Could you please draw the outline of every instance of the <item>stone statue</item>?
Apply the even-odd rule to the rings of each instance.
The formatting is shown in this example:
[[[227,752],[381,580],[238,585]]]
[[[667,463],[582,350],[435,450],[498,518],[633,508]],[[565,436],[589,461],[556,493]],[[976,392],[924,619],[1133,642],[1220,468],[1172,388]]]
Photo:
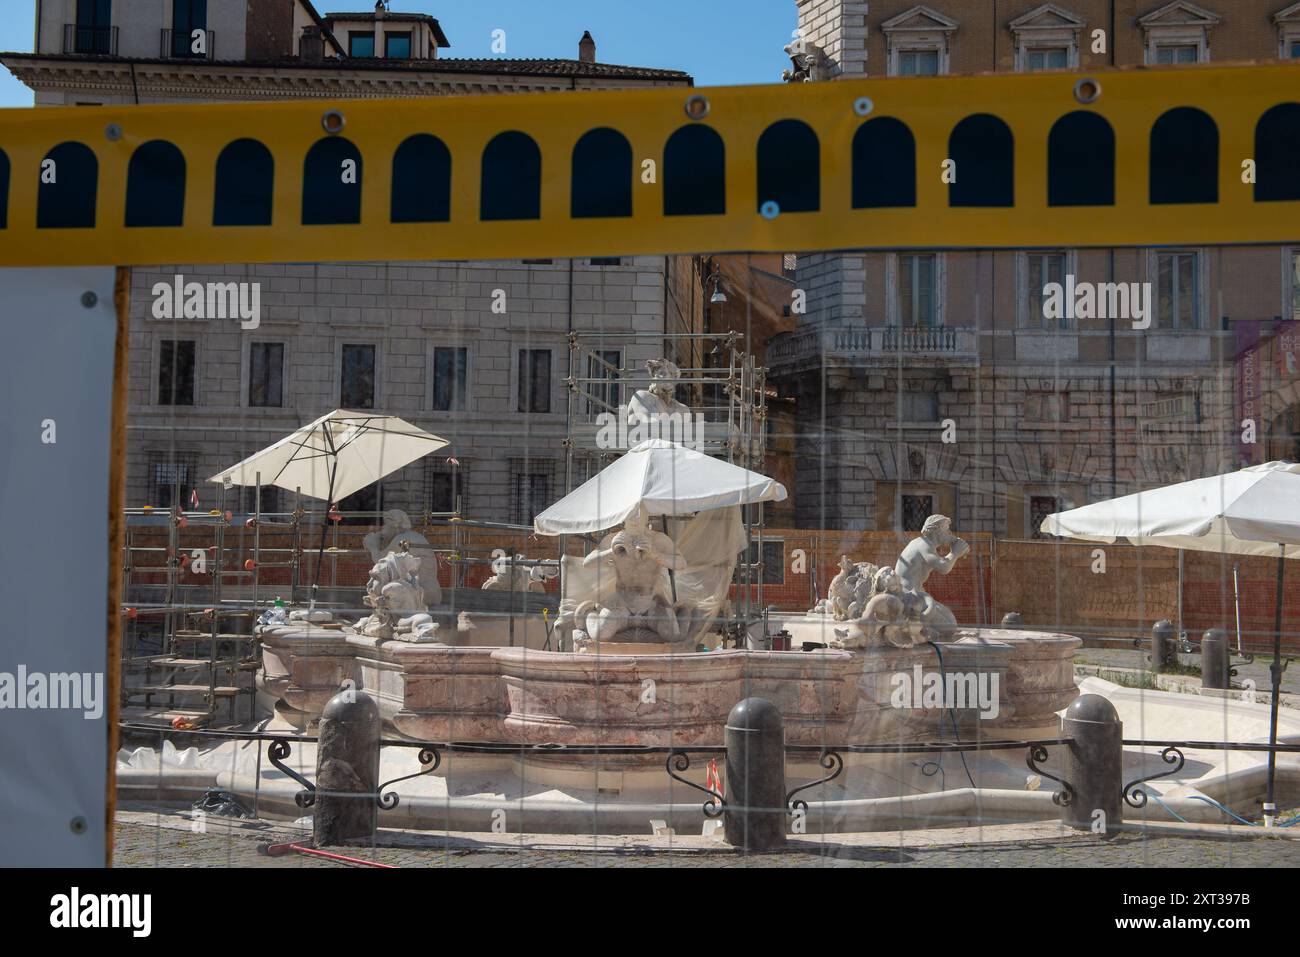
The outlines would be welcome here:
[[[885,566],[877,570],[872,583],[873,594],[862,607],[861,613],[848,629],[836,629],[837,643],[844,648],[863,648],[884,644],[899,648],[909,648],[926,637],[926,626],[908,616],[908,604],[900,597],[901,583],[893,568]]]
[[[681,571],[686,565],[671,537],[650,527],[648,517],[641,511],[627,520],[621,529],[606,535],[598,547],[583,559],[583,567],[591,569],[607,565],[617,577],[612,597],[605,606],[589,600],[582,602],[574,612],[574,645],[580,649],[591,642],[611,641],[660,642],[693,645],[698,615],[695,609],[684,605],[674,605],[670,591],[665,588],[665,571]]]
[[[836,621],[844,621],[857,618],[874,591],[874,579],[877,569],[875,565],[865,562],[855,563],[849,559],[847,555],[842,555],[839,563],[840,571],[833,579],[828,589],[828,598],[824,607]]]
[[[437,577],[438,567],[436,553],[425,537],[413,531],[408,514],[398,508],[385,511],[381,528],[363,537],[363,544],[369,553],[373,562],[377,563],[387,554],[395,551],[402,543],[406,543],[410,549],[420,560],[419,582],[424,592],[424,602],[435,606],[441,603],[441,592]]]
[[[925,521],[920,535],[908,543],[898,558],[894,569],[901,583],[901,597],[909,607],[909,615],[926,624],[943,628],[956,626],[956,618],[949,609],[926,592],[924,587],[933,571],[948,574],[959,559],[969,552],[969,544],[951,533],[951,519],[941,515],[932,515]],[[948,556],[940,556],[939,549],[945,546],[951,548]]]
[[[499,556],[492,561],[491,566],[494,574],[486,580],[482,586],[482,590],[512,590],[511,578],[513,577],[513,591],[535,592],[545,593],[545,581],[558,577],[558,569],[542,566],[530,566],[515,564],[506,556]],[[525,561],[524,555],[514,555],[515,562]]]
[[[681,376],[679,368],[672,362],[666,359],[651,359],[645,363],[651,379],[648,389],[637,390],[628,403],[627,418],[629,426],[641,423],[657,423],[670,422],[663,416],[678,416],[677,421],[690,422],[691,410],[675,398],[676,385]]]
[[[409,543],[401,542],[397,550],[384,555],[371,569],[364,602],[375,611],[369,616],[360,620],[355,627],[360,634],[381,639],[397,637],[415,641],[430,640],[438,627],[428,612],[418,574],[422,560],[410,551]]]
[[[832,64],[822,49],[815,43],[799,38],[782,48],[791,61],[792,68],[782,72],[782,80],[790,83],[823,81],[831,78]]]

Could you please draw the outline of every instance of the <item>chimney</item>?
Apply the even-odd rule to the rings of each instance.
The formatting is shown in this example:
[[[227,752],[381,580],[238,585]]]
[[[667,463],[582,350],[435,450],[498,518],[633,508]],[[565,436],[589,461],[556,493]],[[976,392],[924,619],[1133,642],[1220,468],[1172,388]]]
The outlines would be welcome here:
[[[579,43],[579,61],[584,62],[592,63],[596,62],[596,47],[595,42],[589,31],[585,31]]]
[[[324,58],[324,41],[319,27],[315,25],[304,26],[300,40],[299,53],[300,60],[307,63],[322,63]]]

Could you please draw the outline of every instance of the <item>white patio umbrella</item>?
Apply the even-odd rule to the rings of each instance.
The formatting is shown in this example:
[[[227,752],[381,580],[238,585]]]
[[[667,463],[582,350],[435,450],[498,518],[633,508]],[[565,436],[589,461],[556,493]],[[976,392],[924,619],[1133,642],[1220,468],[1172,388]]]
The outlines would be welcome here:
[[[259,474],[263,483],[292,491],[299,490],[313,498],[324,498],[329,505],[375,482],[423,456],[447,446],[448,441],[424,431],[398,417],[338,409],[314,421],[211,478],[211,482],[247,486],[257,484]],[[324,550],[325,525],[323,521],[316,570],[317,582]]]
[[[1300,558],[1300,517],[1300,464],[1276,461],[1224,474],[1170,485],[1048,515],[1039,526],[1043,533],[1109,544],[1124,537],[1135,544],[1234,554],[1277,557],[1270,744],[1275,746],[1280,689],[1284,559]],[[1276,752],[1270,750],[1266,818],[1273,807]]]
[[[785,487],[775,480],[663,439],[651,439],[638,444],[596,475],[537,516],[534,521],[534,532],[544,535],[576,534],[606,530],[623,522],[640,507],[650,515],[683,516],[688,513],[768,501],[783,501],[788,496]]]

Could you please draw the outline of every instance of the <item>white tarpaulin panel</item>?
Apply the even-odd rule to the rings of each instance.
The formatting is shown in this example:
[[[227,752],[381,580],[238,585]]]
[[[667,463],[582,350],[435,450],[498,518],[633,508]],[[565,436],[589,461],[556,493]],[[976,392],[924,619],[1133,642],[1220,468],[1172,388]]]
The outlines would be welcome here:
[[[8,546],[0,572],[0,604],[5,608],[5,628],[0,644],[0,866],[100,866],[104,865],[108,697],[116,692],[106,686],[109,536],[108,523],[113,361],[115,344],[114,273],[112,269],[0,269],[0,302],[7,345],[0,353],[0,395],[5,413],[1,418],[0,514],[5,516]]]

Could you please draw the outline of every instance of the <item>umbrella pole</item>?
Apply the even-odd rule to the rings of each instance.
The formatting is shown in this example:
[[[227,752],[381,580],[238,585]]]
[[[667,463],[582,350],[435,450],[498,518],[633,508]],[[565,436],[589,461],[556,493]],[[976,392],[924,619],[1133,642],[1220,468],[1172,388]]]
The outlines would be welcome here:
[[[318,558],[313,581],[311,602],[313,610],[316,602],[321,566],[323,562],[323,553],[325,545],[327,527],[329,519],[329,508],[331,507],[337,467],[337,459],[336,457],[331,473],[326,503],[327,509],[322,521],[318,554]]]
[[[1274,795],[1278,712],[1280,698],[1282,617],[1285,545],[1281,543],[1277,563],[1275,609],[1275,631],[1272,663],[1270,669],[1272,681],[1271,698],[1268,772],[1266,796],[1263,810],[1266,828],[1273,825],[1276,814]]]

